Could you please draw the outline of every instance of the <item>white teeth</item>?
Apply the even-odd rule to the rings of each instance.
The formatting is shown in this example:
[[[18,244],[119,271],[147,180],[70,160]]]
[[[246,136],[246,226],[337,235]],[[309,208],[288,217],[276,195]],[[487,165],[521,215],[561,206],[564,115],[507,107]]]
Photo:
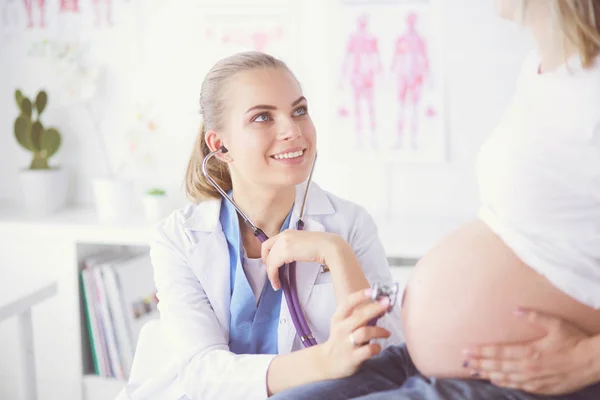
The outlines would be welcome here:
[[[291,159],[299,157],[303,154],[303,150],[300,151],[287,153],[279,154],[272,156],[276,159]]]

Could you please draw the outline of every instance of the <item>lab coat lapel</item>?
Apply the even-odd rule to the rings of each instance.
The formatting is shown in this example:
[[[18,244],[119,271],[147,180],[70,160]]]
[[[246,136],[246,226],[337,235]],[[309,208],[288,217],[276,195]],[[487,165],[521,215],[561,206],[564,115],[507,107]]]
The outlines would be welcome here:
[[[226,239],[219,224],[220,201],[211,201],[199,204],[194,216],[188,221],[197,232],[193,233],[199,237],[197,243],[191,254],[191,267],[198,278],[221,325],[229,334],[230,281],[229,257]]]

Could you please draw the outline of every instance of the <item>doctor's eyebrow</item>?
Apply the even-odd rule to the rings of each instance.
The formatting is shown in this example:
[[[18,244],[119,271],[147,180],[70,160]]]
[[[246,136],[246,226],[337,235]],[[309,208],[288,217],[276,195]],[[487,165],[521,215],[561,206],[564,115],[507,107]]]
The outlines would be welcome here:
[[[250,108],[245,112],[247,113],[258,109],[263,110],[277,110],[277,107],[272,105],[266,105],[262,104],[264,105],[257,105]],[[303,96],[301,96],[291,104],[291,108],[297,105],[303,101],[306,101],[306,98]]]

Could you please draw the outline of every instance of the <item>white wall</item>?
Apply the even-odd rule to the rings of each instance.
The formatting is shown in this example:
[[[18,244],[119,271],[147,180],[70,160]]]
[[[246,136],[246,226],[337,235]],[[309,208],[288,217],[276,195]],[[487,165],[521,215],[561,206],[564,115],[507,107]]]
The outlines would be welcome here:
[[[379,215],[389,212],[401,216],[468,216],[474,214],[477,203],[477,190],[473,167],[476,152],[500,117],[511,96],[520,61],[531,45],[529,37],[511,24],[498,19],[493,12],[492,0],[439,0],[442,8],[447,104],[448,163],[398,165],[387,175],[382,166],[361,166],[331,162],[335,151],[325,138],[337,128],[326,112],[330,94],[321,90],[328,85],[327,29],[336,29],[329,24],[338,2],[333,0],[306,0],[291,3],[296,15],[289,23],[296,23],[300,33],[299,52],[300,58],[291,63],[306,90],[321,142],[317,181],[329,190],[362,203],[372,212]],[[92,202],[90,180],[106,173],[98,146],[99,131],[115,148],[124,129],[123,122],[131,116],[128,108],[136,97],[148,96],[155,99],[163,112],[159,144],[163,150],[159,157],[155,182],[170,184],[180,190],[185,163],[198,121],[196,113],[199,85],[211,59],[210,48],[202,39],[202,7],[198,1],[177,1],[177,7],[157,0],[148,0],[145,7],[136,10],[147,17],[125,29],[122,25],[111,32],[102,29],[91,39],[97,46],[99,57],[107,56],[107,84],[90,103],[93,111],[102,116],[100,123],[93,123],[81,104],[60,108],[51,92],[44,122],[60,127],[65,144],[54,160],[68,168],[73,174],[72,203],[88,204]],[[30,156],[16,144],[12,132],[16,109],[13,98],[14,89],[19,86],[30,93],[53,80],[42,62],[24,57],[27,42],[45,37],[43,33],[28,32],[18,35],[0,35],[0,199],[19,199],[17,171],[27,165]],[[134,85],[140,80],[144,83],[141,87]]]

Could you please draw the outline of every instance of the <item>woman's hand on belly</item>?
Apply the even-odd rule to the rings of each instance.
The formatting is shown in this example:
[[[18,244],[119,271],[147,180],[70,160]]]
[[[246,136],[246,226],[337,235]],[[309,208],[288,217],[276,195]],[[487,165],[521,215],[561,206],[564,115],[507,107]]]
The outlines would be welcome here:
[[[474,377],[491,380],[493,384],[545,395],[554,395],[570,393],[600,381],[600,336],[591,337],[575,326],[561,319],[535,311],[522,310],[514,314],[546,330],[547,334],[536,340],[516,344],[483,346],[465,350],[466,357],[464,366],[469,369]]]

